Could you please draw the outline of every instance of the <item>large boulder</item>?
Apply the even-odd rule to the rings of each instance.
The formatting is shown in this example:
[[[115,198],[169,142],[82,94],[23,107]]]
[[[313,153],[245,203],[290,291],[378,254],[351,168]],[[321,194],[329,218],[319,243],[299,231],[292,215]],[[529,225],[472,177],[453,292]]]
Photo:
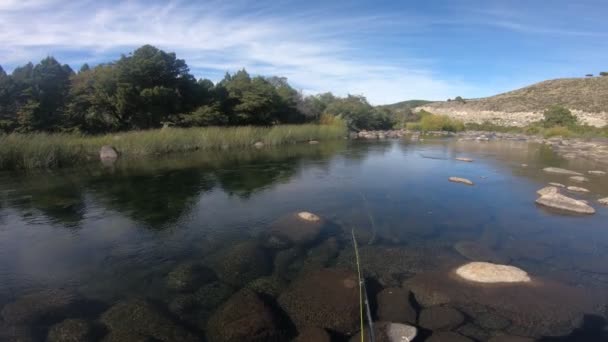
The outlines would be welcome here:
[[[234,286],[241,287],[255,279],[270,274],[272,270],[272,261],[269,255],[265,249],[255,242],[251,241],[237,244],[210,257],[207,264],[213,269],[218,277],[223,281]]]
[[[373,323],[373,327],[375,342],[404,342],[413,341],[417,334],[417,329],[413,326],[405,324],[379,321]],[[351,337],[350,342],[361,342],[361,330],[355,336]],[[369,333],[367,326],[363,332],[364,336],[363,341],[370,342]]]
[[[454,245],[454,249],[460,254],[466,258],[473,261],[483,261],[499,263],[505,263],[509,261],[508,258],[502,256],[498,254],[486,246],[478,242],[474,241],[460,241]]]
[[[284,333],[281,329],[276,316],[268,305],[261,300],[256,293],[247,289],[243,289],[235,294],[214,313],[207,323],[207,327],[206,331],[207,337],[210,342],[232,342],[249,341],[253,342],[274,341],[284,341],[285,337]]]
[[[388,288],[383,290],[376,296],[377,308],[376,314],[379,320],[383,321],[401,323],[407,323],[416,324],[417,313],[410,302],[410,290],[399,288]]]
[[[291,283],[290,287],[281,294],[278,301],[283,310],[287,313],[298,329],[308,326],[315,326],[335,331],[347,335],[353,335],[359,328],[359,292],[357,275],[351,271],[340,269],[323,269],[306,274],[303,274]]]
[[[580,176],[582,176],[582,174],[578,172],[573,171],[561,168],[553,167],[547,167],[542,170],[548,173],[556,174],[561,175]]]
[[[300,245],[306,245],[316,240],[324,227],[325,221],[317,215],[309,212],[300,212],[286,215],[280,218],[271,224],[270,231],[272,244],[279,246],[286,246],[291,244]]]
[[[203,284],[210,282],[216,279],[216,277],[212,270],[198,263],[187,262],[179,265],[167,274],[167,287],[175,291],[182,292],[187,292],[194,291]]]
[[[67,319],[50,327],[47,337],[47,342],[83,342],[92,341],[92,333],[93,329],[90,323],[81,319]]]
[[[331,336],[323,329],[315,327],[306,327],[300,331],[297,337],[293,342],[331,342]]]
[[[143,299],[132,299],[126,301],[120,302],[114,305],[101,315],[100,321],[107,326],[109,333],[108,339],[118,341],[125,337],[133,338],[139,335],[138,340],[152,339],[165,342],[180,341],[200,341],[200,338],[180,325],[154,305]]]
[[[465,280],[473,282],[484,283],[524,283],[529,282],[532,280],[526,272],[514,266],[496,264],[485,262],[471,262],[456,269],[456,274]]]
[[[59,289],[50,289],[25,295],[10,303],[6,304],[0,313],[5,322],[14,325],[36,323],[42,321],[57,321],[64,317],[74,310],[83,299],[75,293]]]
[[[465,319],[464,315],[458,310],[448,307],[432,307],[421,310],[419,321],[419,325],[424,328],[431,330],[453,330],[462,324]]]
[[[558,210],[562,212],[580,214],[595,214],[595,209],[590,206],[586,203],[582,201],[574,199],[558,193],[550,193],[542,196],[536,200],[536,203],[549,208]]]

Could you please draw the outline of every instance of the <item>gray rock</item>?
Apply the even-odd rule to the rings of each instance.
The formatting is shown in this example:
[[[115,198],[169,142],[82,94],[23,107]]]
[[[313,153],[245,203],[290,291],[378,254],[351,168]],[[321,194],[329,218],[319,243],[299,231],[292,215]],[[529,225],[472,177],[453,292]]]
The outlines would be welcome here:
[[[197,290],[194,295],[196,299],[197,305],[206,310],[211,310],[216,309],[219,305],[225,301],[234,293],[234,289],[227,284],[220,282],[212,282],[204,285]]]
[[[548,186],[538,190],[537,193],[540,196],[552,194],[560,192],[559,191],[558,187],[554,186]]]
[[[462,335],[473,339],[479,341],[487,341],[491,335],[489,332],[478,326],[474,324],[470,323],[466,323],[455,330]]]
[[[419,319],[419,325],[424,328],[431,330],[451,330],[459,326],[463,323],[465,318],[463,314],[457,310],[449,307],[441,307],[432,307],[423,309],[420,314]]]
[[[564,195],[558,193],[541,196],[537,201],[536,199],[536,203],[553,209],[557,209],[561,211],[572,213],[581,214],[594,214],[595,210],[587,204],[579,200],[573,199]]]
[[[565,185],[561,184],[562,183],[550,182],[549,185],[554,186],[560,188],[565,188]]]
[[[325,222],[322,218],[314,214],[306,212],[302,212],[298,213],[294,213],[283,216],[271,224],[270,235],[278,241],[274,243],[279,246],[284,245],[286,246],[290,244],[305,245],[315,241],[323,229]],[[281,244],[282,240],[285,244]]]
[[[285,341],[284,333],[277,322],[277,318],[272,309],[259,298],[257,294],[252,291],[247,289],[243,289],[235,294],[214,313],[207,323],[206,333],[207,337],[210,342],[232,342],[249,341],[253,342],[274,341]]]
[[[381,321],[400,323],[408,323],[415,324],[417,315],[416,311],[412,306],[409,299],[410,295],[410,290],[399,288],[388,288],[381,291],[376,297],[377,305],[377,318]]]
[[[426,340],[428,342],[474,342],[474,340],[454,332],[434,332],[431,337]]]
[[[126,336],[138,336],[150,338],[165,342],[176,341],[199,341],[199,338],[178,324],[160,310],[150,303],[141,299],[131,299],[116,304],[102,314],[100,321],[108,327],[112,340],[118,341]]]
[[[550,173],[562,175],[581,176],[582,176],[582,174],[578,172],[573,171],[561,168],[553,167],[547,167],[542,170],[548,173]]]
[[[311,140],[310,139],[309,144],[319,144],[319,142],[315,140]]]
[[[535,340],[531,338],[511,335],[499,335],[493,337],[488,340],[488,342],[534,342]]]
[[[416,327],[410,325],[398,323],[386,322],[378,321],[380,322],[374,322],[373,329],[374,327],[374,336],[376,342],[404,342],[413,341],[417,335],[417,331]],[[357,334],[350,338],[350,342],[361,342],[361,330]],[[368,330],[364,330],[364,336],[363,341],[370,342]]]
[[[449,177],[449,181],[451,182],[460,183],[468,185],[474,185],[474,183],[470,180],[465,178],[457,177]]]
[[[574,186],[569,186],[568,185],[567,190],[574,192],[585,193],[591,192],[588,189],[580,187]]]
[[[453,158],[458,161],[469,162],[473,162],[473,159],[464,157],[455,157],[457,158]]]
[[[306,327],[301,330],[296,338],[293,342],[331,342],[331,338],[329,334],[323,329],[315,327]]]
[[[251,241],[237,244],[210,257],[207,263],[221,280],[233,286],[241,287],[255,279],[270,274],[272,270],[272,266],[271,259],[266,250],[256,243]]]
[[[598,170],[592,170],[587,172],[590,174],[595,175],[606,175],[606,172]]]
[[[577,182],[588,182],[589,180],[589,179],[583,176],[573,176],[568,178],[571,180]]]
[[[254,280],[246,285],[247,288],[257,293],[262,295],[266,295],[274,298],[278,297],[283,290],[287,287],[286,281],[276,276],[266,276]]]
[[[289,316],[298,329],[308,326],[314,326],[336,331],[343,334],[350,335],[355,333],[359,327],[359,301],[358,278],[354,272],[340,269],[324,269],[299,276],[281,295],[278,300],[281,307]]]
[[[253,144],[254,147],[259,149],[264,147],[266,145],[263,142],[259,141]]]
[[[198,263],[187,262],[189,263],[180,264],[167,275],[167,287],[172,290],[182,292],[194,291],[203,284],[208,283],[216,279],[216,275],[208,268]]]
[[[101,147],[99,154],[100,159],[103,161],[113,161],[117,159],[119,155],[117,151],[113,147],[108,145],[105,145]]]
[[[47,342],[82,342],[91,341],[92,327],[90,323],[81,319],[68,319],[52,326],[49,330],[47,337]]]
[[[608,197],[600,199],[598,201],[600,204],[608,206]]]
[[[50,289],[22,296],[15,301],[5,305],[0,314],[4,321],[12,325],[24,324],[28,324],[49,319],[55,320],[65,316],[70,313],[81,299],[78,295],[68,291],[57,289]]]
[[[416,300],[421,306],[426,307],[431,307],[446,304],[450,302],[451,300],[448,294],[444,292],[440,291],[427,287],[420,283],[405,281],[402,287],[409,288],[412,292]]]

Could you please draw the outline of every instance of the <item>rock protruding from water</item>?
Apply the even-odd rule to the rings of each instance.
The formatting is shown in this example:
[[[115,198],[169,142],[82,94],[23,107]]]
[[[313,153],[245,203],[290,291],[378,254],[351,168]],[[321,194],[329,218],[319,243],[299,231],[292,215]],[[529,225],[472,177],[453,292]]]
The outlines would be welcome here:
[[[210,342],[232,342],[249,341],[253,342],[276,341],[284,341],[285,337],[283,332],[280,328],[276,316],[270,307],[260,299],[257,294],[252,291],[247,289],[243,289],[235,294],[214,313],[207,323],[207,327],[206,331],[207,337]]]
[[[598,201],[600,204],[608,206],[608,197],[600,199]]]
[[[272,244],[278,247],[292,245],[290,244],[301,245],[306,245],[316,240],[321,232],[325,223],[323,219],[317,215],[312,213],[303,211],[304,212],[295,213],[284,216],[280,218],[271,225],[270,232],[273,242]]]
[[[379,321],[374,323],[373,327],[375,339],[376,342],[404,342],[413,341],[417,335],[417,331],[416,327],[410,325],[398,323],[386,322]],[[361,342],[361,330],[357,334],[350,338],[350,342]],[[367,329],[363,331],[364,335],[363,341],[370,342],[368,330]]]
[[[315,326],[338,332],[347,335],[353,335],[359,328],[359,295],[357,275],[351,271],[340,269],[323,269],[306,274],[303,274],[291,283],[290,287],[281,294],[278,301],[283,310],[287,313],[298,329],[308,326]]]
[[[198,263],[188,262],[179,265],[167,275],[167,287],[172,290],[180,292],[187,292],[194,291],[203,284],[210,282],[216,279],[216,276],[212,270]]]
[[[109,333],[105,340],[114,341],[129,341],[133,340],[137,341],[146,338],[151,340],[167,342],[176,341],[195,342],[201,340],[199,338],[180,325],[152,304],[142,299],[131,299],[116,304],[102,314],[100,321],[107,326]]]
[[[300,331],[297,337],[293,342],[331,342],[331,336],[323,329],[316,327],[306,327]]]
[[[57,289],[51,289],[25,295],[10,303],[6,304],[0,313],[5,322],[12,325],[25,324],[30,324],[49,319],[56,319],[65,316],[74,310],[78,303],[82,298],[74,293],[65,290]]]
[[[454,245],[454,249],[460,254],[466,258],[473,261],[483,261],[497,263],[505,263],[509,261],[506,257],[499,255],[486,246],[478,242],[474,241],[460,241]]]
[[[561,168],[553,167],[547,167],[542,170],[548,173],[558,174],[561,175],[580,176],[582,176],[582,174],[578,172],[573,171]]]
[[[449,181],[451,182],[460,183],[468,185],[474,185],[474,183],[470,180],[465,178],[457,177],[449,177]]]
[[[377,304],[377,316],[380,321],[384,321],[400,323],[408,323],[415,324],[417,315],[416,311],[413,307],[409,300],[410,294],[409,290],[401,288],[387,288],[378,293],[376,298]]]
[[[266,145],[263,142],[259,141],[257,143],[256,141],[253,145],[254,147],[259,149],[264,147]]]
[[[474,342],[473,340],[469,338],[454,332],[434,332],[430,338],[425,341],[430,342]]]
[[[464,157],[455,157],[457,158],[453,158],[458,161],[469,162],[473,162],[473,159]]]
[[[67,319],[52,326],[49,330],[47,337],[47,342],[83,342],[92,341],[92,325],[87,321],[80,319]]]
[[[550,182],[549,185],[560,188],[565,188],[565,185],[560,183],[552,182]]]
[[[228,248],[210,257],[208,264],[215,272],[220,279],[230,285],[241,287],[253,280],[271,273],[272,269],[272,262],[270,257],[265,249],[257,243],[252,240],[247,242],[243,242]]]
[[[527,272],[514,266],[496,264],[485,262],[472,262],[456,268],[456,274],[466,280],[479,283],[524,283],[532,281],[527,273]]]
[[[421,311],[419,319],[419,325],[424,328],[431,330],[453,330],[462,324],[466,317],[458,310],[448,307],[437,306],[437,307],[426,308]]]
[[[591,192],[588,189],[580,187],[574,186],[569,186],[568,185],[567,190],[574,192],[586,193]]]
[[[581,183],[582,182],[588,182],[589,180],[589,179],[583,176],[572,176],[568,178],[572,181]]]
[[[547,194],[542,196],[536,200],[536,203],[550,208],[555,209],[566,212],[580,214],[595,214],[595,209],[594,209],[586,203],[582,201],[574,199],[558,193],[553,193],[551,194]]]
[[[114,161],[118,158],[119,154],[115,148],[109,145],[105,145],[101,147],[99,154],[100,160],[104,161],[105,162],[110,162]]]
[[[550,195],[555,194],[559,192],[559,189],[555,186],[548,186],[538,190],[537,193],[539,196]]]
[[[587,172],[590,174],[593,175],[606,175],[606,172],[605,171],[597,170],[592,170]]]

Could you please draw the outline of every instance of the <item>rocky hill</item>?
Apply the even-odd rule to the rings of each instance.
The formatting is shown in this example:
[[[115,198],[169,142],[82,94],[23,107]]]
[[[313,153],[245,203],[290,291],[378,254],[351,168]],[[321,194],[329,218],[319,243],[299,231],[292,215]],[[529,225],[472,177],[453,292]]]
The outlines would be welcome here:
[[[482,123],[486,121],[501,125],[516,126],[524,126],[532,122],[541,120],[543,111],[549,106],[558,104],[568,108],[576,115],[581,123],[601,127],[608,124],[608,77],[594,77],[592,78],[582,78],[560,79],[545,81],[520,89],[490,97],[478,99],[467,99],[463,101],[455,101],[435,102],[416,107],[417,112],[422,109],[435,114],[443,114],[469,122]]]

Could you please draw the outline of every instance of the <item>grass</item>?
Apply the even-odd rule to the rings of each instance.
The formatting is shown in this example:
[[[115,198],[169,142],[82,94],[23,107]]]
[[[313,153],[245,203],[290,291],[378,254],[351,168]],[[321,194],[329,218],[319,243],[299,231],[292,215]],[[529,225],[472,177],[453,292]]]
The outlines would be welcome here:
[[[446,115],[423,115],[420,121],[416,122],[407,123],[406,128],[411,130],[427,132],[430,131],[449,131],[454,132],[461,131],[465,130],[465,126],[463,122],[457,119],[453,119]]]
[[[301,125],[281,125],[269,127],[255,127],[251,126],[235,127],[171,128],[166,128],[158,130],[138,131],[98,136],[88,136],[76,134],[51,134],[41,133],[0,135],[0,170],[21,170],[68,167],[75,166],[98,158],[99,149],[104,145],[110,145],[117,149],[122,157],[136,157],[160,155],[178,152],[211,149],[247,148],[260,141],[267,145],[275,145],[320,140],[340,139],[346,135],[346,127],[340,121],[330,125],[305,124]]]
[[[508,133],[515,133],[533,135],[539,135],[548,138],[553,137],[576,138],[608,138],[608,126],[599,128],[593,126],[576,124],[568,126],[563,126],[545,127],[542,122],[534,123],[524,127],[506,126],[502,126],[490,123],[491,122],[485,122],[481,124],[471,123],[466,124],[466,129],[476,131],[486,131]]]

